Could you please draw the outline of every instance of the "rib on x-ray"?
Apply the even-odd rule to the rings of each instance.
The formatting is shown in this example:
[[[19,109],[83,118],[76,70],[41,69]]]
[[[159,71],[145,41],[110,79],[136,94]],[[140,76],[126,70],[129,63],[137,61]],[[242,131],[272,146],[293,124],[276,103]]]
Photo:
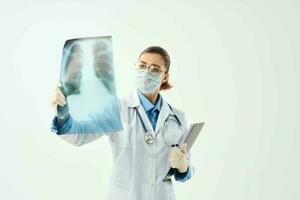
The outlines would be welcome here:
[[[116,96],[115,79],[113,65],[112,40],[110,36],[104,36],[102,37],[95,37],[72,39],[66,41],[63,50],[60,78],[62,85],[61,89],[65,96],[66,97],[67,105],[58,107],[58,117],[71,116],[72,120],[71,127],[67,133],[73,134],[76,133],[93,133],[108,134],[122,130],[117,94]]]

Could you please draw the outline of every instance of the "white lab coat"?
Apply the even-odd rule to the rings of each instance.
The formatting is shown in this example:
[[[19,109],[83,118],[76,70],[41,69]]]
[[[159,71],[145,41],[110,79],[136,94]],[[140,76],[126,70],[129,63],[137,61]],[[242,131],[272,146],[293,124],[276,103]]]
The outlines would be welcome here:
[[[173,181],[162,182],[167,171],[170,166],[169,161],[169,157],[171,148],[165,144],[165,141],[162,136],[162,131],[167,141],[171,140],[173,144],[177,144],[181,137],[187,133],[187,124],[185,118],[184,113],[174,108],[170,109],[166,101],[162,98],[162,106],[158,118],[155,130],[154,131],[145,111],[141,104],[136,90],[130,97],[119,100],[120,111],[123,128],[121,132],[110,134],[109,139],[112,148],[113,158],[113,168],[110,183],[109,200],[175,200],[175,195],[173,185]],[[79,146],[94,141],[102,136],[102,134],[66,134],[60,136],[65,140],[77,146]],[[147,129],[152,131],[156,134],[156,138],[155,142],[151,144],[147,144],[144,139],[144,129],[140,120],[134,107],[137,108]],[[180,127],[174,116],[174,112],[183,126]],[[187,158],[190,160],[190,153]],[[194,170],[191,164],[190,167]],[[75,126],[81,126],[77,124]],[[168,120],[164,121],[169,117]]]

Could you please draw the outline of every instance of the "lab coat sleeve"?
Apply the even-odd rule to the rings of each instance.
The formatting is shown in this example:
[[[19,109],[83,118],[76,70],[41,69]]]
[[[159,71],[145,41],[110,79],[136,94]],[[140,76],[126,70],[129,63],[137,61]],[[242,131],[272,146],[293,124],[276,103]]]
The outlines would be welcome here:
[[[109,135],[117,132],[121,130],[119,128],[118,126],[116,130],[111,130],[111,132],[95,132],[96,128],[95,126],[97,126],[98,131],[101,126],[105,131],[110,125],[112,128],[115,122],[116,118],[113,114],[111,115],[99,115],[97,118],[97,122],[93,121],[79,121],[74,120],[72,116],[70,114],[69,116],[62,126],[63,127],[58,127],[58,123],[57,122],[58,120],[56,115],[52,121],[51,127],[51,131],[53,132],[67,142],[72,144],[76,146],[81,146],[88,143],[92,142],[98,139],[104,135]],[[120,102],[120,100],[118,100],[119,106],[119,110],[121,109]]]
[[[89,122],[82,121],[84,122],[77,122],[71,117],[73,116],[69,116],[68,120],[64,123],[62,127],[59,128],[57,125],[57,117],[56,117],[52,120],[51,131],[57,134],[61,138],[67,142],[72,144],[76,146],[81,146],[84,144],[86,144],[96,140],[102,136],[104,134],[98,133],[89,132],[88,134],[84,132],[87,132],[92,129],[89,123]]]

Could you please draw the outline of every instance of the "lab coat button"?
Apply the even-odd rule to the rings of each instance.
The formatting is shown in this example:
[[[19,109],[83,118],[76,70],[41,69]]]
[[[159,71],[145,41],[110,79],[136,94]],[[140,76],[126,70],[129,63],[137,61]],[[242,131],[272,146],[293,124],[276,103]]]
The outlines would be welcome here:
[[[149,154],[149,158],[154,159],[155,158],[155,154]]]

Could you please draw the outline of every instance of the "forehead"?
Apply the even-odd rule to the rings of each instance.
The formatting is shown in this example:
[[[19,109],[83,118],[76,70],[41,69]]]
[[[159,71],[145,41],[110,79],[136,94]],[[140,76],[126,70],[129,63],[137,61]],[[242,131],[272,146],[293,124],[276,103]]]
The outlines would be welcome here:
[[[160,66],[164,66],[165,64],[164,60],[161,55],[154,53],[145,53],[143,54],[142,54],[139,60],[140,61],[146,62],[148,64],[156,64]]]

